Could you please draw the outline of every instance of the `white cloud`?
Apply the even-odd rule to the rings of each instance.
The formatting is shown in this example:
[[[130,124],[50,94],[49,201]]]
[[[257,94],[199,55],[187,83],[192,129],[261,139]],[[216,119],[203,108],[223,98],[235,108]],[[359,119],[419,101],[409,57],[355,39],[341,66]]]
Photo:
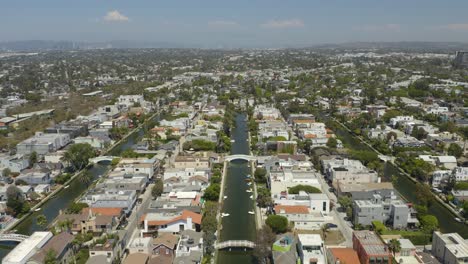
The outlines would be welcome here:
[[[115,10],[111,10],[113,11],[109,11],[104,17],[104,21],[113,22],[126,22],[130,20],[128,17],[122,14],[119,11]]]
[[[450,24],[437,27],[435,29],[443,30],[458,31],[468,31],[468,23],[460,23],[456,24]]]
[[[209,21],[208,24],[210,27],[217,28],[225,28],[236,27],[240,25],[235,21],[223,20],[217,20],[215,21]]]
[[[261,24],[261,27],[265,28],[276,29],[295,28],[300,28],[304,27],[304,23],[302,20],[298,19],[289,19],[287,20],[270,20],[265,23]]]
[[[399,32],[401,29],[401,25],[397,24],[386,24],[382,25],[365,25],[357,26],[353,27],[353,30],[358,31],[365,31],[369,32],[382,31],[390,31]]]

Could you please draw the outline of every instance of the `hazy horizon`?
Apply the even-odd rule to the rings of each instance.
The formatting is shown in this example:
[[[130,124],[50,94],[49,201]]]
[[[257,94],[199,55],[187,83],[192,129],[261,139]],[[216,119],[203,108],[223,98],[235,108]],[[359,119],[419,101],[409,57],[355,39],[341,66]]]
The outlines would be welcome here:
[[[205,47],[301,47],[322,44],[334,44],[354,42],[400,42],[404,41],[441,42],[468,42],[468,19],[464,13],[468,8],[468,2],[455,0],[444,1],[426,0],[405,1],[401,0],[389,1],[358,0],[350,1],[339,0],[335,1],[304,0],[288,1],[271,0],[267,1],[220,1],[208,0],[201,2],[185,0],[151,2],[141,1],[126,1],[120,0],[109,2],[86,0],[74,2],[66,2],[58,0],[47,0],[39,1],[26,0],[4,2],[0,11],[0,42],[32,40],[90,42],[124,41],[177,43],[181,45]]]

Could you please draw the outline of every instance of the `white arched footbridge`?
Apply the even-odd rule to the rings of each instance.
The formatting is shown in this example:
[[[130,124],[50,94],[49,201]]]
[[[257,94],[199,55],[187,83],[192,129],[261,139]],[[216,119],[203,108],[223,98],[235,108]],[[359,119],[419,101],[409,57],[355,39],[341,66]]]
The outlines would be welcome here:
[[[255,161],[257,160],[255,156],[248,155],[242,154],[236,154],[234,155],[230,155],[225,157],[225,161],[231,162],[230,161],[241,159],[239,160],[251,161]]]
[[[253,248],[255,247],[255,243],[251,241],[245,240],[228,240],[230,241],[226,241],[219,243],[215,244],[215,248],[217,249],[236,248]]]
[[[98,163],[104,161],[112,162],[113,159],[118,158],[120,157],[112,156],[99,156],[91,159],[89,159],[90,164],[91,163]]]
[[[29,236],[18,234],[0,234],[0,241],[3,242],[11,242],[9,241],[17,242],[21,242],[30,237],[27,237]]]

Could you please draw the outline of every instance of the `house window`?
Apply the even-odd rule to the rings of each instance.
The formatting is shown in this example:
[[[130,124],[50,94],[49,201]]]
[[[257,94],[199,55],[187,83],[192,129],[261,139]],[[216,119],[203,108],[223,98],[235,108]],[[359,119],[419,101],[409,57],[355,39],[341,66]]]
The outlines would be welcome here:
[[[169,255],[169,250],[167,248],[165,251],[166,256],[167,255]]]
[[[322,211],[326,211],[327,207],[327,202],[323,202],[323,204]]]

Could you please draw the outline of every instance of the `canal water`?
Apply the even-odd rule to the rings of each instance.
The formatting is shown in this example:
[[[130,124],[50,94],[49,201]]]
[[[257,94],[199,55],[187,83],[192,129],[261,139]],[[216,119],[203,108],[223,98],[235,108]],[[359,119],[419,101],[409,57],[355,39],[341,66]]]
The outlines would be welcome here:
[[[66,190],[64,189],[58,193],[51,199],[41,206],[41,210],[33,213],[22,222],[14,228],[16,233],[21,234],[30,235],[36,231],[41,231],[44,229],[37,225],[36,217],[42,214],[46,217],[49,224],[59,215],[60,210],[64,210],[82,194],[85,192],[88,186],[77,179],[75,179]],[[144,134],[144,127],[139,130],[128,137],[113,149],[111,151],[108,155],[113,155],[118,156],[121,152],[130,148],[142,138]],[[97,180],[111,169],[110,163],[103,162],[98,164],[94,164],[91,168],[88,169],[94,180]],[[11,244],[9,245],[2,245],[0,248],[0,259],[7,255],[13,248],[16,244]]]
[[[440,230],[444,233],[457,232],[464,238],[468,238],[468,225],[455,221],[452,213],[446,208],[435,200],[428,209],[428,213],[437,217],[440,226]],[[396,182],[394,182],[394,187],[401,196],[409,202],[413,203],[417,203],[417,199],[415,191],[416,187],[416,184],[404,175],[392,164],[387,162],[385,165],[383,181],[391,181],[393,176],[396,176]],[[368,146],[362,143],[347,131],[340,126],[339,125],[335,132],[342,140],[344,144],[351,148],[359,150],[368,150],[373,151]]]
[[[250,198],[254,193],[245,192],[253,187],[247,185],[246,176],[251,173],[247,161],[239,160],[234,160],[228,164],[226,178],[224,184],[224,196],[228,196],[223,201],[221,212],[229,214],[229,216],[223,217],[221,221],[222,229],[220,233],[219,242],[234,240],[247,240],[255,242],[256,234],[255,216],[248,213],[250,211],[255,211],[254,204],[254,200]],[[231,154],[245,154],[249,155],[248,129],[245,114],[238,114],[235,121],[236,125],[231,134],[231,139],[236,140],[232,143]],[[230,251],[221,249],[218,253],[218,264],[244,264],[255,263],[255,259],[252,255],[252,251],[234,250]]]

